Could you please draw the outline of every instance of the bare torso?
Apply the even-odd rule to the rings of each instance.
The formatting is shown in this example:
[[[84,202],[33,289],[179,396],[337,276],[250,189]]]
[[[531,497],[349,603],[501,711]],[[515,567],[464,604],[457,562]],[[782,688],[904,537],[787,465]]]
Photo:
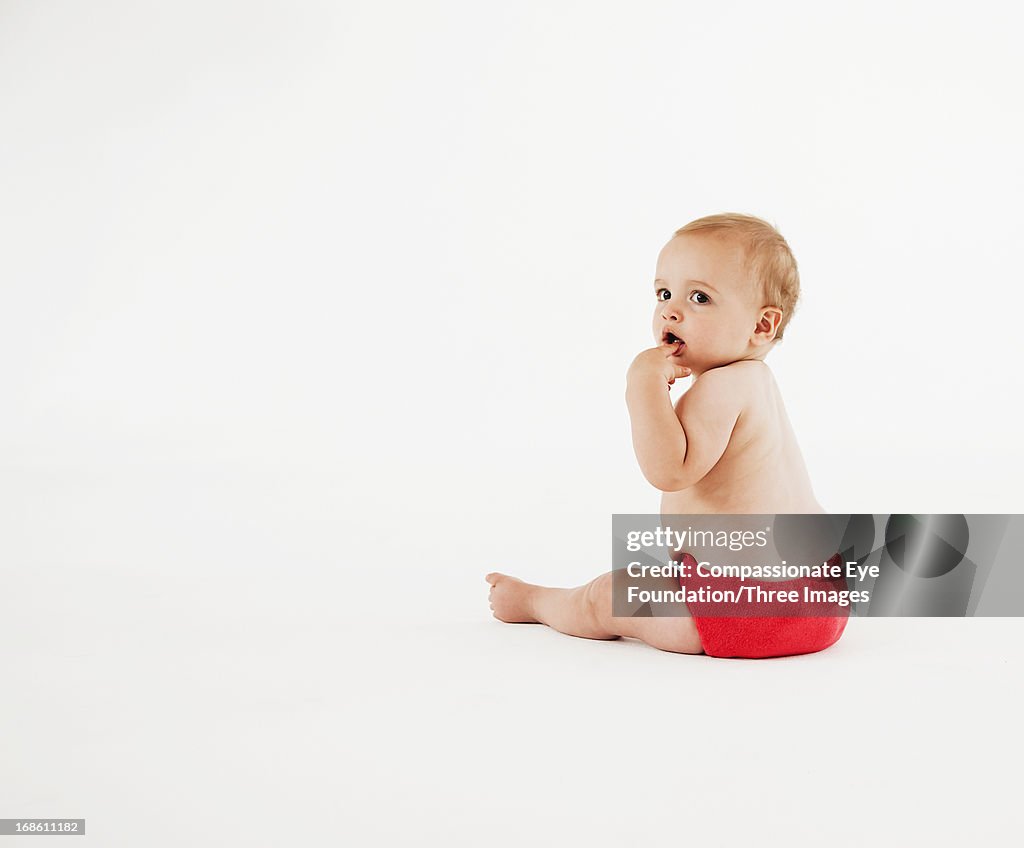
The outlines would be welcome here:
[[[731,369],[740,369],[736,375],[746,400],[724,454],[708,474],[694,486],[681,491],[663,493],[661,514],[747,514],[824,513],[815,497],[807,470],[771,369],[761,360],[749,360],[724,366]],[[674,407],[678,416],[682,402],[681,398]]]

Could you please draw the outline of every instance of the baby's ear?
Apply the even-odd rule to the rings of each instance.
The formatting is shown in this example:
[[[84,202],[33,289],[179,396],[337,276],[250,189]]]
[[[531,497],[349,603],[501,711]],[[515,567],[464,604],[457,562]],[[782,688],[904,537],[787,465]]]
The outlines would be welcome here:
[[[782,311],[775,307],[765,307],[761,312],[761,316],[755,328],[753,340],[755,344],[765,344],[774,340],[782,319]]]

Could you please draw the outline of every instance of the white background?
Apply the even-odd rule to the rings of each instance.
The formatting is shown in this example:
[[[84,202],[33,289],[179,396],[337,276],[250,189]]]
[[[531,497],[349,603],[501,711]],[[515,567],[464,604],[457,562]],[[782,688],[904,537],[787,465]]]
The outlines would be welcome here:
[[[754,764],[783,763],[790,794],[761,796],[765,814],[812,790],[834,798],[901,762],[908,769],[887,813],[947,788],[935,765],[957,712],[946,697],[970,686],[999,710],[984,730],[996,746],[1016,703],[1002,692],[1017,656],[976,657],[1020,632],[1016,622],[859,622],[833,652],[802,660],[732,664],[723,685],[712,661],[590,643],[489,621],[482,573],[495,568],[566,586],[606,570],[611,512],[656,512],[658,501],[633,459],[623,392],[626,367],[649,337],[656,253],[676,228],[702,215],[731,210],[766,217],[785,234],[800,264],[804,298],[783,345],[770,356],[821,502],[831,512],[1020,512],[1024,451],[1017,439],[1022,168],[1019,27],[1007,5],[758,3],[206,3],[0,3],[0,398],[0,654],[3,676],[0,816],[86,816],[95,844],[130,844],[148,816],[163,816],[167,845],[205,833],[277,844],[329,841],[315,819],[329,815],[366,843],[438,834],[473,845],[581,826],[586,837],[658,836],[688,791],[690,742],[652,740],[646,757],[623,747],[614,708],[671,719],[684,707],[731,734],[745,716],[736,704],[761,704],[763,722],[798,740],[795,753],[759,736],[756,750],[701,748],[755,795]],[[665,799],[644,817],[585,821],[580,811],[626,783],[632,798]],[[822,715],[868,716],[869,726],[802,749],[808,702]],[[725,818],[680,827],[688,835],[754,825],[703,784],[697,804]],[[924,822],[930,836],[977,835],[982,812],[969,804],[959,820]],[[914,695],[931,718],[915,724],[903,704],[888,723],[867,706]],[[861,767],[831,795],[819,787],[839,760]],[[952,762],[984,772],[969,743]],[[617,674],[632,695],[604,702]]]

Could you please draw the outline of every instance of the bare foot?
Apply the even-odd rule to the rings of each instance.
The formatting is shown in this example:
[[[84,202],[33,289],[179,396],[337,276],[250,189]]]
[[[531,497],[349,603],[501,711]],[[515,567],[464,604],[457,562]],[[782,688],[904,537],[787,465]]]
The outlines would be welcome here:
[[[532,613],[532,591],[535,586],[513,577],[497,572],[486,574],[485,578],[491,586],[489,597],[491,608],[495,617],[502,621],[510,623],[539,623]]]

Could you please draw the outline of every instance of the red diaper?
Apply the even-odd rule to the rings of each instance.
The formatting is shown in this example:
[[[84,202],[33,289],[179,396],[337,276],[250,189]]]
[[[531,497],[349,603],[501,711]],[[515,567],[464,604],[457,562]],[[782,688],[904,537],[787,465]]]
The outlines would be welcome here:
[[[754,603],[725,604],[718,602],[687,602],[705,652],[708,656],[734,658],[765,658],[818,652],[834,644],[843,634],[849,615],[849,607],[835,603],[801,601],[795,602],[775,601],[755,604],[759,613],[755,616],[720,615],[726,605],[732,610],[755,607]],[[799,578],[781,581],[742,580],[737,577],[696,577],[697,560],[685,552],[682,559],[693,576],[688,581],[680,577],[680,584],[692,589],[698,585],[717,590],[736,590],[744,586],[759,586],[773,591],[797,589],[802,599],[804,586],[816,589],[846,589],[845,579]],[[828,561],[829,565],[842,565],[842,558],[837,553]]]

